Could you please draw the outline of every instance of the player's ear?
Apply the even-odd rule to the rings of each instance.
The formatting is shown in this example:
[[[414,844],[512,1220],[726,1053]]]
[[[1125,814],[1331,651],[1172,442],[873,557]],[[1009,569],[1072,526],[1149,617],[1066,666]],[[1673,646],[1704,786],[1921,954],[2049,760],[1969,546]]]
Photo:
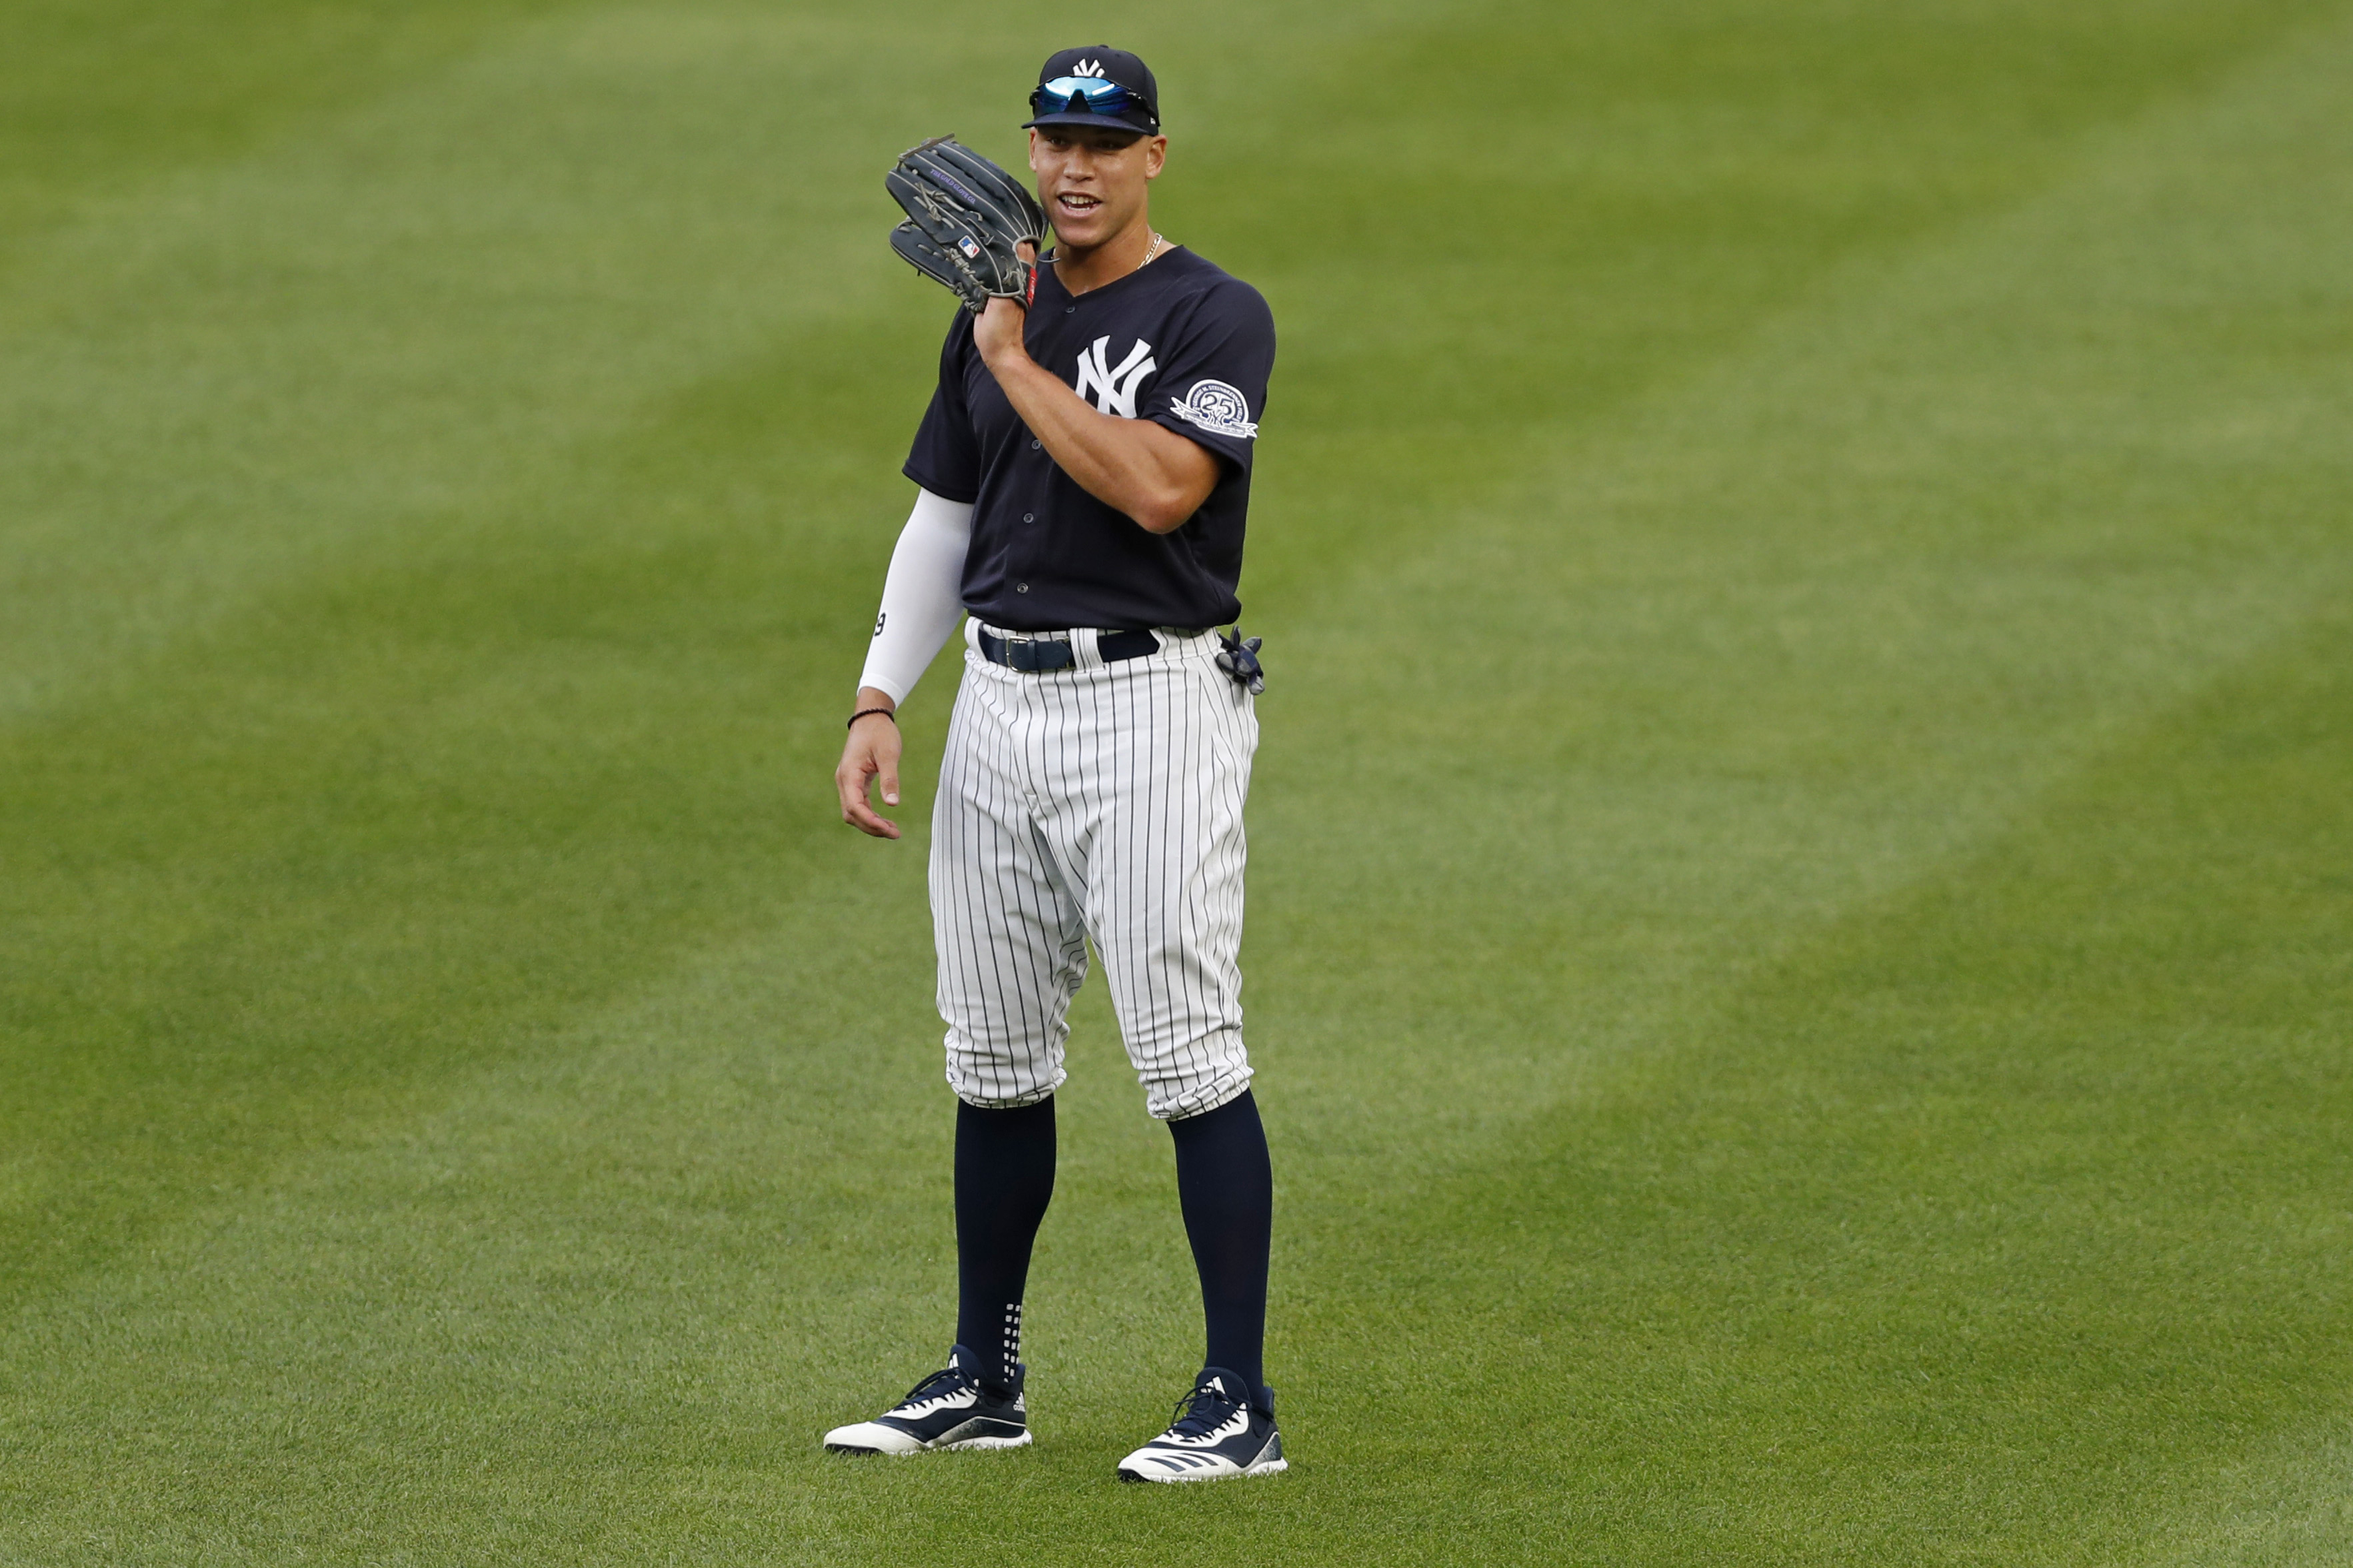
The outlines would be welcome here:
[[[1039,132],[1036,129],[1032,128],[1028,131],[1028,165],[1033,173],[1041,173],[1039,167]]]
[[[1146,139],[1145,146],[1145,177],[1148,180],[1157,178],[1164,168],[1167,139],[1164,136],[1156,135]]]

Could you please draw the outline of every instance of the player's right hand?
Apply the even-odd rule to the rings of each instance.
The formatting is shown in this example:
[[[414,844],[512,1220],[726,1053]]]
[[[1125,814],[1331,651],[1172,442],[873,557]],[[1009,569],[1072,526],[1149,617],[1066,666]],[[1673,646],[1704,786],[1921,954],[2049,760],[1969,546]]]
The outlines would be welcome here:
[[[898,824],[879,815],[870,802],[869,791],[875,779],[880,778],[882,804],[896,806],[900,800],[898,772],[902,742],[894,718],[878,712],[858,720],[850,728],[835,777],[844,821],[872,837],[897,840],[902,833]]]

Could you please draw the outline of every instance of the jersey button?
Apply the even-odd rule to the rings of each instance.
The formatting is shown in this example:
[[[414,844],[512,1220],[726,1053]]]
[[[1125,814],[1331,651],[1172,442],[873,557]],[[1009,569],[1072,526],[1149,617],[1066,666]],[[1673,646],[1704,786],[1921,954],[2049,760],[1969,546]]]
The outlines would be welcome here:
[[[1029,590],[1029,585],[1025,583],[1017,584],[1017,593],[1027,594]]]
[[[1022,521],[1026,523],[1035,522],[1034,513],[1025,513]]]
[[[1031,446],[1033,450],[1038,450],[1041,448],[1041,442],[1038,439],[1032,439]]]
[[[1075,313],[1076,306],[1073,304],[1066,307],[1065,314],[1071,314]]]

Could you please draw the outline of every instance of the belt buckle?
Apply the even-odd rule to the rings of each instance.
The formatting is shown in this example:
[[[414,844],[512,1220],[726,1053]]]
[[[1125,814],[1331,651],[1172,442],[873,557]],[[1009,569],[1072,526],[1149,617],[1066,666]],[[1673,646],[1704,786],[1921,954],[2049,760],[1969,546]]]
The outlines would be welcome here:
[[[1025,673],[1041,673],[1073,668],[1078,664],[1074,640],[1070,634],[1037,633],[992,628],[984,626],[984,631],[1004,646],[1005,657],[1001,661],[1007,668]],[[1053,662],[1040,662],[1044,650],[1059,646],[1066,650],[1060,660]]]

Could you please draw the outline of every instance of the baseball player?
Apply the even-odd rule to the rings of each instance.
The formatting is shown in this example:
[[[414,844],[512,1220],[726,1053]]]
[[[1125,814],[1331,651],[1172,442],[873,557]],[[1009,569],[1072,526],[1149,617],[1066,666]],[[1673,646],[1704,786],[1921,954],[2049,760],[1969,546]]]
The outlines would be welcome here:
[[[1067,1007],[1085,975],[1092,939],[1149,1110],[1172,1130],[1180,1200],[1206,1310],[1207,1363],[1168,1428],[1119,1462],[1123,1479],[1169,1482],[1270,1473],[1286,1468],[1261,1365],[1271,1206],[1271,1173],[1242,1037],[1238,954],[1243,915],[1243,807],[1256,742],[1254,647],[1213,633],[1236,618],[1253,447],[1276,347],[1271,313],[1258,291],[1154,230],[1147,196],[1166,158],[1155,77],[1134,55],[1097,46],[1052,55],[1030,99],[1029,167],[1056,240],[1028,293],[959,312],[941,352],[937,386],[902,470],[921,489],[892,560],[837,781],[844,820],[879,838],[902,831],[869,802],[898,803],[901,744],[893,715],[963,614],[966,652],[943,759],[929,868],[948,1081],[958,1098],[954,1185],[961,1302],[950,1363],[877,1418],[828,1431],[826,1447],[856,1454],[1018,1447],[1030,1441],[1019,1348],[1025,1278],[1055,1170],[1054,1091],[1063,1080]]]

